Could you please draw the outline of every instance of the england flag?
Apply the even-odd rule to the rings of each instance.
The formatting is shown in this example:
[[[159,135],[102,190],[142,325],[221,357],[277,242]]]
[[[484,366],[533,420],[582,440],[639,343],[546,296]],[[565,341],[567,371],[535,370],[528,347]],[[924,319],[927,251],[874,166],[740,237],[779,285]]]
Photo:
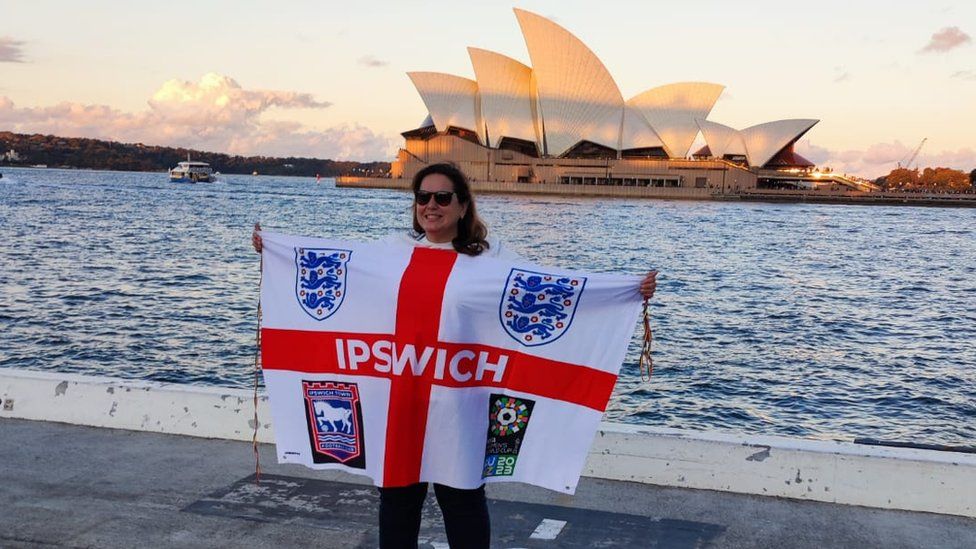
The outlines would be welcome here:
[[[573,494],[632,335],[641,301],[637,288],[641,277],[595,274],[391,242],[365,243],[307,238],[263,232],[263,261],[261,347],[263,373],[269,394],[279,462],[367,475],[377,486],[398,487],[426,480],[468,490],[486,482],[518,481]]]

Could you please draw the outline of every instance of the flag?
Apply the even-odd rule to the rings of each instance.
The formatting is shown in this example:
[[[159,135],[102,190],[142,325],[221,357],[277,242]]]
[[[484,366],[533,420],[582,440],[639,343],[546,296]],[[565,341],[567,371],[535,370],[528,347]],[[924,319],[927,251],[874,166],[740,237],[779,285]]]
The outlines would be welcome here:
[[[632,335],[640,303],[639,277],[589,273],[489,257],[473,257],[445,250],[386,241],[370,243],[317,239],[263,232],[261,353],[264,378],[268,390],[279,462],[301,464],[318,469],[339,469],[370,477],[377,486],[396,487],[427,480],[469,490],[486,482],[518,481],[573,494]]]

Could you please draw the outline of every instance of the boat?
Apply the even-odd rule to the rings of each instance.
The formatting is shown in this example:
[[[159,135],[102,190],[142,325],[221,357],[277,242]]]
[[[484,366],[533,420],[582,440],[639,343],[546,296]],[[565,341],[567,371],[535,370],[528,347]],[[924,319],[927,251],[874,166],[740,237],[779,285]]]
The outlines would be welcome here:
[[[169,172],[171,182],[180,183],[215,182],[216,178],[215,172],[208,163],[195,161],[188,160],[180,163]]]

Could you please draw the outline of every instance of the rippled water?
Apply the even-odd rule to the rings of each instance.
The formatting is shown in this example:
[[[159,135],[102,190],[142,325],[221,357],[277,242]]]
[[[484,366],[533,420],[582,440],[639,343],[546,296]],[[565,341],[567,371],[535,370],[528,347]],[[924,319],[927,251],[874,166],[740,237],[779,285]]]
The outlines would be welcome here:
[[[972,445],[976,439],[976,210],[897,207],[483,196],[478,205],[493,231],[523,256],[539,262],[602,271],[661,270],[658,296],[652,301],[656,368],[652,382],[642,384],[636,370],[636,339],[606,416],[612,420],[670,427],[833,438],[870,437],[905,441]],[[267,229],[300,234],[368,239],[408,226],[408,197],[399,192],[337,189],[330,183],[294,178],[225,176],[219,184],[188,186],[169,185],[164,174],[4,169],[0,193],[0,366],[178,382],[245,387],[252,378],[259,257],[249,248],[250,225],[259,219]]]

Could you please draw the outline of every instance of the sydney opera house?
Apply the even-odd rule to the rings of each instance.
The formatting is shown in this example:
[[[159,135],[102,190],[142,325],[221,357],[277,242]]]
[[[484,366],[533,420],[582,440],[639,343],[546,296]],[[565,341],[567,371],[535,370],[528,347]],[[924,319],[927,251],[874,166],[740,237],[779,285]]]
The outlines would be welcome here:
[[[438,72],[408,72],[429,113],[420,127],[404,132],[405,143],[392,166],[391,177],[408,179],[428,162],[453,161],[474,181],[592,185],[608,185],[710,189],[710,194],[731,194],[748,188],[805,188],[854,184],[842,178],[816,171],[813,164],[794,152],[794,144],[819,121],[810,119],[777,120],[738,129],[707,119],[725,86],[703,82],[681,82],[654,87],[625,100],[609,71],[590,49],[566,29],[535,13],[514,9],[531,61],[531,67],[500,53],[468,47],[475,80]],[[706,146],[692,150],[700,131]]]

